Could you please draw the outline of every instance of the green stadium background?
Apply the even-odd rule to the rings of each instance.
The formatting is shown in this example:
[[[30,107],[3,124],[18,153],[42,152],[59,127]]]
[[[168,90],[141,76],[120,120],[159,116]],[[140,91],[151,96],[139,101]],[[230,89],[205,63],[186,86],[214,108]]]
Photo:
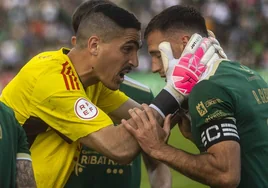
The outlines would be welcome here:
[[[157,94],[165,84],[164,80],[157,74],[148,73],[142,72],[138,72],[140,73],[133,73],[129,74],[129,77],[133,78],[138,81],[150,87],[155,96]],[[198,151],[194,144],[183,137],[180,132],[177,126],[176,126],[172,129],[171,134],[169,140],[169,144],[170,144],[178,148],[182,149],[191,153],[198,153]],[[171,169],[172,173],[172,188],[206,188],[209,187],[199,183],[198,183],[190,179]],[[142,165],[142,169],[141,188],[150,188],[150,184],[149,183],[147,174],[144,165]],[[266,81],[267,83],[268,81],[268,71],[264,71],[260,70],[261,71],[258,71]]]

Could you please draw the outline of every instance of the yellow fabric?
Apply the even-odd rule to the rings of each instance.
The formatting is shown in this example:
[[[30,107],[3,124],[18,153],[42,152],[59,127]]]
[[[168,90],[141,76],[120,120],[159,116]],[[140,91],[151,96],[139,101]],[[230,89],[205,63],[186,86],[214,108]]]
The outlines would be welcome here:
[[[13,109],[20,124],[24,125],[25,121],[30,117],[37,117],[49,125],[48,129],[44,132],[37,135],[30,149],[32,157],[33,165],[38,188],[57,187],[63,187],[65,184],[72,170],[75,163],[75,159],[79,154],[79,146],[78,139],[109,125],[113,124],[112,120],[108,117],[107,113],[111,112],[128,100],[128,97],[119,91],[112,91],[108,89],[101,83],[88,87],[85,93],[82,85],[68,56],[63,53],[69,50],[63,48],[58,51],[45,52],[36,56],[25,65],[18,74],[6,87],[3,91],[0,100]],[[60,135],[64,135],[65,140]],[[69,144],[64,140],[70,141]],[[38,124],[33,126],[39,127]]]
[[[104,111],[108,114],[111,112],[112,112],[122,105],[122,104],[128,100],[128,97],[122,92],[118,90],[113,92],[113,91],[109,89],[102,84],[100,84],[99,90],[97,90],[93,87],[92,86],[87,88],[86,91],[87,96],[91,99],[94,104],[95,104]]]

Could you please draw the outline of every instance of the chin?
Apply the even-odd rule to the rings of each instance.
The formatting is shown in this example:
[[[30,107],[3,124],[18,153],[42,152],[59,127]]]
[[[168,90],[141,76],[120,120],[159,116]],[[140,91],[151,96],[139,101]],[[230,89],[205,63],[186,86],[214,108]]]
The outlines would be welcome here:
[[[107,88],[114,91],[119,89],[120,85],[121,84],[109,84],[111,85],[107,84],[108,85],[104,84]]]

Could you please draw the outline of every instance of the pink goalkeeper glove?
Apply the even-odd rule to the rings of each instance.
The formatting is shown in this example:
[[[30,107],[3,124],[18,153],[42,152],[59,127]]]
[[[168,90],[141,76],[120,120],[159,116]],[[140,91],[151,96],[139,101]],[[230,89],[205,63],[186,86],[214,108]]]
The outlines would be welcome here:
[[[164,89],[166,89],[169,93],[170,91],[175,98],[176,96],[176,92],[186,97],[188,96],[192,89],[199,80],[200,76],[205,72],[207,67],[206,65],[207,63],[219,58],[218,51],[213,45],[219,44],[217,40],[213,40],[210,38],[204,38],[197,34],[193,34],[186,46],[179,59],[175,59],[173,55],[171,47],[169,42],[164,42],[160,43],[159,48],[161,55],[165,71],[166,72],[167,84]],[[177,97],[181,98],[181,96],[177,96]]]
[[[169,114],[174,114],[177,110],[181,108],[182,102],[186,99],[193,88],[202,77],[203,75],[207,75],[209,73],[210,67],[212,64],[221,58],[227,58],[219,43],[216,39],[212,37],[206,38],[201,37],[199,34],[193,34],[185,47],[184,51],[179,59],[175,59],[173,55],[171,47],[169,42],[164,42],[160,43],[159,48],[161,55],[164,68],[166,75],[167,83],[163,90],[157,95],[150,105],[150,107],[156,109],[163,118]]]

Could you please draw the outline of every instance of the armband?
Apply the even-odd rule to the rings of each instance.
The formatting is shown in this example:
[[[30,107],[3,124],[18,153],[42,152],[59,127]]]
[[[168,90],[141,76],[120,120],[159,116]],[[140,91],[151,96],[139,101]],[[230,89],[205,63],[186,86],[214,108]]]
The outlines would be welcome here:
[[[220,119],[222,120],[218,120],[210,122],[201,126],[201,140],[204,146],[205,150],[206,150],[213,145],[223,141],[230,140],[237,141],[238,143],[240,139],[237,130],[237,128],[233,120],[229,119]]]

